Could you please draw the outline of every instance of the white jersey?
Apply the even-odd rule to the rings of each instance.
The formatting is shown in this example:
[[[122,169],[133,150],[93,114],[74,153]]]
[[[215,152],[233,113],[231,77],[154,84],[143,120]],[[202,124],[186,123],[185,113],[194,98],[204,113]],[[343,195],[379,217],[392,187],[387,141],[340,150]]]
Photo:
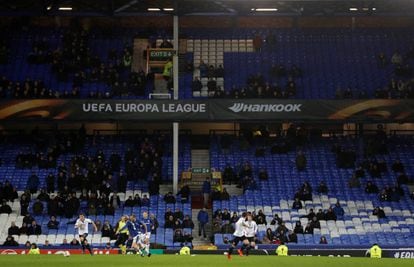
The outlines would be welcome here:
[[[92,223],[92,220],[85,218],[83,222],[79,219],[76,221],[75,226],[78,230],[78,234],[81,235],[88,234],[88,232],[89,224]]]
[[[245,222],[246,226],[244,228],[246,238],[247,237],[254,237],[256,235],[258,228],[258,227],[255,221],[249,221]]]
[[[241,217],[242,218],[239,218],[237,222],[235,224],[235,232],[232,234],[237,237],[241,237],[244,236],[245,233],[244,228],[245,218]]]

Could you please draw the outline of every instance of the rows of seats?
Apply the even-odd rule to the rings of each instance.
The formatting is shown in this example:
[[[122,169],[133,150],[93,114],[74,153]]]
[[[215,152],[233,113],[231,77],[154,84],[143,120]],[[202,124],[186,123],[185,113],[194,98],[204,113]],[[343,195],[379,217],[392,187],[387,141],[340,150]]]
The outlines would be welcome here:
[[[399,202],[381,202],[377,194],[367,194],[364,190],[367,181],[372,180],[380,190],[388,185],[395,186],[397,174],[391,172],[391,163],[398,159],[404,164],[406,173],[410,178],[414,171],[412,149],[414,145],[414,136],[404,136],[388,138],[388,154],[374,156],[378,160],[385,160],[389,171],[380,178],[372,178],[368,173],[366,178],[361,179],[361,188],[348,188],[348,181],[353,173],[354,169],[340,169],[336,166],[335,155],[331,148],[335,144],[340,144],[346,148],[352,148],[358,151],[360,140],[352,137],[330,138],[324,138],[301,147],[307,158],[308,165],[305,171],[300,172],[296,169],[295,162],[296,151],[292,151],[286,154],[271,154],[270,149],[266,149],[264,157],[255,157],[256,146],[253,145],[245,150],[240,150],[240,142],[233,141],[229,149],[223,150],[220,144],[220,136],[211,138],[211,166],[222,170],[228,165],[234,166],[237,173],[239,165],[245,162],[250,162],[253,168],[254,177],[257,184],[257,190],[247,190],[242,196],[234,196],[228,201],[215,201],[212,209],[227,209],[238,212],[264,210],[269,224],[273,215],[277,214],[287,222],[288,229],[292,229],[296,221],[301,221],[304,226],[309,219],[300,217],[307,214],[312,207],[316,211],[320,209],[326,210],[338,201],[345,210],[345,216],[337,221],[321,222],[321,230],[312,235],[298,236],[299,244],[317,244],[321,235],[328,237],[328,243],[336,245],[381,243],[387,245],[401,244],[406,245],[414,244],[414,201],[408,196],[411,192],[407,186],[403,185],[404,194]],[[300,186],[306,180],[313,186],[313,200],[304,202],[302,210],[292,210],[293,196]],[[379,219],[371,214],[376,206],[382,207],[387,217],[383,219]],[[316,189],[321,181],[325,182],[329,189],[328,194],[316,194]],[[266,169],[270,178],[266,181],[258,180],[257,174],[261,168]],[[273,229],[273,226],[268,225],[259,228],[261,237],[268,226]],[[223,239],[218,236],[220,246]],[[363,158],[359,157],[356,161],[360,162]]]
[[[164,228],[165,219],[164,214],[168,208],[174,211],[178,208],[182,211],[184,215],[192,215],[190,202],[182,204],[178,196],[176,204],[166,204],[163,200],[163,196],[150,196],[150,207],[122,207],[118,208],[113,216],[108,216],[100,215],[87,217],[95,222],[99,221],[103,224],[106,220],[114,227],[122,215],[127,214],[136,214],[140,219],[142,213],[145,211],[155,215],[159,223],[159,227],[154,235],[151,236],[151,242],[165,245],[169,247],[180,246],[180,244],[173,242],[173,229]],[[76,218],[57,217],[57,220],[60,222],[58,230],[52,230],[47,228],[47,224],[50,219],[45,210],[44,215],[34,216],[35,220],[42,228],[42,234],[38,236],[34,235],[29,236],[25,235],[15,236],[15,240],[21,245],[24,245],[27,241],[36,242],[40,245],[44,244],[46,240],[52,245],[61,245],[65,238],[69,243],[76,235],[76,231],[74,228],[74,222]],[[14,212],[10,215],[4,214],[0,214],[0,240],[5,240],[7,236],[7,231],[11,224],[11,222],[15,222],[19,227],[23,221],[23,216],[20,216],[20,205],[19,201],[10,203]],[[113,242],[116,240],[105,237],[99,232],[93,233],[92,230],[89,238],[94,246],[103,246],[108,242]],[[192,233],[192,229],[185,228],[183,233]],[[120,193],[121,202],[125,198],[125,194]]]
[[[36,167],[29,169],[18,169],[15,165],[15,159],[20,152],[36,151],[34,144],[1,143],[0,148],[2,151],[2,157],[3,163],[0,167],[0,181],[8,180],[20,190],[25,190],[28,178],[34,171],[40,178],[41,187],[45,187],[45,177],[50,173],[57,175],[57,169],[40,169]],[[103,136],[96,138],[88,137],[82,152],[90,156],[95,156],[98,150],[102,150],[108,160],[112,153],[117,153],[122,157],[121,169],[124,169],[125,163],[123,158],[125,151],[129,148],[134,148],[135,144],[139,143],[140,137],[133,138],[124,138],[120,140],[113,136]],[[162,178],[165,180],[171,180],[172,168],[172,145],[167,138],[164,144],[164,154],[162,158],[163,163],[162,172]],[[179,156],[180,158],[179,171],[188,169],[191,165],[190,141],[185,137],[181,137],[180,142],[180,151]],[[57,161],[58,165],[63,162],[68,166],[72,159],[77,154],[73,153],[68,153],[60,156]],[[127,189],[135,190],[144,190],[148,191],[146,187],[146,183],[128,183]],[[117,179],[117,173],[113,176]]]
[[[188,52],[194,53],[194,65],[198,66],[202,59],[206,64],[217,65],[217,60],[214,55],[223,50],[224,56],[225,75],[224,90],[230,90],[234,87],[246,87],[246,79],[249,75],[261,73],[270,84],[278,83],[281,87],[285,86],[286,80],[271,76],[270,71],[272,65],[283,64],[287,69],[295,65],[303,70],[303,77],[297,81],[299,88],[296,98],[334,98],[337,87],[344,89],[350,87],[356,96],[359,90],[365,90],[369,97],[374,97],[374,90],[387,86],[393,74],[393,68],[392,63],[382,69],[378,65],[377,56],[381,53],[385,54],[388,59],[397,51],[403,54],[409,51],[410,43],[404,40],[414,37],[411,29],[375,29],[306,29],[242,30],[226,32],[222,30],[196,31],[189,30],[188,35],[195,39],[188,41]],[[265,40],[272,36],[274,43],[270,44],[264,43],[261,52],[253,52],[252,39],[255,35],[259,35]],[[195,72],[195,77],[199,73]]]

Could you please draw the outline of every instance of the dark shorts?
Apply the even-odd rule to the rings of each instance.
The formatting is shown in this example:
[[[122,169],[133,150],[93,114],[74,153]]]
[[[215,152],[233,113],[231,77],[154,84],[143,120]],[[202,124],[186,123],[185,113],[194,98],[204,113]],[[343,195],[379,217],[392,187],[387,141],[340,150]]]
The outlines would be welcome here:
[[[84,241],[87,241],[87,238],[88,234],[86,233],[82,235],[79,235],[79,238],[83,238]]]
[[[244,239],[245,241],[246,237],[242,236],[243,237],[238,237],[236,235],[232,241],[232,244],[235,246],[237,246],[239,242],[243,242]]]
[[[249,242],[250,243],[254,241],[256,239],[253,237],[245,237],[245,240],[246,238]]]

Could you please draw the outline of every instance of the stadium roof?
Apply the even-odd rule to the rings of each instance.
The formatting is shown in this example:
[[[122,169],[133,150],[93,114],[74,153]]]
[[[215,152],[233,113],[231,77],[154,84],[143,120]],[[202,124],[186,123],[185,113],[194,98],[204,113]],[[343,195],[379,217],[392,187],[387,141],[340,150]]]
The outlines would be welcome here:
[[[34,1],[20,0],[0,0],[0,15],[7,16],[39,16],[48,15],[53,16],[57,15],[68,16],[115,16],[156,15],[176,14],[181,16],[184,15],[223,15],[227,16],[248,15],[256,15],[293,16],[357,16],[364,15],[409,16],[414,15],[414,0],[361,0],[357,1],[349,0],[284,0],[280,1],[268,0],[38,0]]]

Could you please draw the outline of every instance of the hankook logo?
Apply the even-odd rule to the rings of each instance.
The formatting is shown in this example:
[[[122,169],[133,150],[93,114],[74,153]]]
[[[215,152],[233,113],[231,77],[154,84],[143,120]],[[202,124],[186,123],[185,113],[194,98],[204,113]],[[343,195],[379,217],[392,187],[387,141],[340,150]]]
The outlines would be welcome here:
[[[252,104],[238,103],[234,103],[229,109],[236,113],[241,112],[301,112],[301,108],[302,104]]]

